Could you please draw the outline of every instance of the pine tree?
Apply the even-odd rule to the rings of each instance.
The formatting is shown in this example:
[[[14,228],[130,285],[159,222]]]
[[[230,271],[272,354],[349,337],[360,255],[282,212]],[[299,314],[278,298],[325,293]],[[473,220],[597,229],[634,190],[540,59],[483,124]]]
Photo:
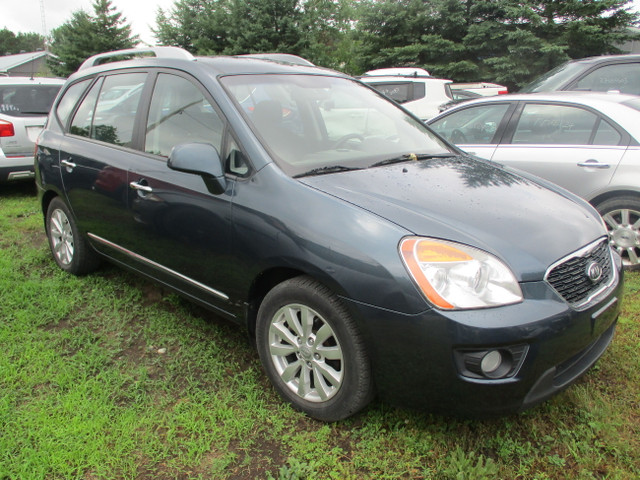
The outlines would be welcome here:
[[[132,35],[130,25],[126,23],[126,19],[112,5],[110,0],[95,0],[93,4],[94,15],[90,15],[82,10],[74,11],[70,20],[52,31],[52,42],[50,50],[56,57],[50,64],[52,71],[58,76],[67,76],[74,72],[86,58],[97,53],[134,47],[138,41],[138,37]]]

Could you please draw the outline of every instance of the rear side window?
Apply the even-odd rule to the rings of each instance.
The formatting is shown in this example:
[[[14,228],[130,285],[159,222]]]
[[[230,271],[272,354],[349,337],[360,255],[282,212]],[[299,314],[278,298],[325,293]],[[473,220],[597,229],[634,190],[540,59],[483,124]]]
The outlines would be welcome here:
[[[420,99],[425,97],[425,87],[424,83],[408,82],[398,82],[390,83],[384,82],[386,83],[368,83],[374,88],[384,95],[401,104]]]
[[[66,91],[58,103],[56,110],[56,114],[62,125],[66,125],[69,117],[74,107],[92,79],[87,79],[70,86]]]
[[[31,85],[0,85],[0,113],[16,117],[47,116],[57,94],[62,85],[44,85],[35,84]]]
[[[105,78],[97,103],[91,133],[91,138],[108,143],[125,146],[131,146],[133,136],[135,120],[147,73],[133,73],[109,76]]]
[[[513,136],[512,143],[517,144],[599,145],[618,145],[622,138],[619,132],[609,123],[594,113],[578,107],[563,105],[526,104],[524,108]]]
[[[152,97],[146,129],[145,152],[167,157],[174,145],[186,143],[208,143],[212,145],[221,153],[222,136],[224,127],[223,123],[216,111],[197,86],[190,81],[182,77],[169,74],[159,74]]]
[[[574,90],[601,91],[610,91],[612,90],[636,95],[640,95],[640,63],[628,63],[626,64],[616,64],[603,66],[589,73],[574,84],[570,89]]]
[[[131,146],[133,136],[135,120],[139,105],[143,87],[147,76],[147,73],[131,73],[108,76],[96,83],[84,99],[75,114],[71,124],[70,133],[121,146]]]

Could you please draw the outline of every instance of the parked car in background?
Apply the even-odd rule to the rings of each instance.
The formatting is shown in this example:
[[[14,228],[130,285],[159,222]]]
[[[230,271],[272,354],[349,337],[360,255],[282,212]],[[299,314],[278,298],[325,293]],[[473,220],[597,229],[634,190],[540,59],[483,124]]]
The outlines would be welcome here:
[[[526,86],[521,89],[519,93],[526,93],[560,91],[597,91],[601,92],[614,91],[630,94],[640,95],[640,55],[628,54],[630,55],[611,55],[591,57],[569,61],[542,75]]]
[[[434,78],[426,70],[418,68],[385,68],[367,72],[359,79],[374,88],[389,98],[400,104],[424,121],[438,114],[440,105],[444,104],[452,100],[453,96],[450,89],[451,80]]]
[[[359,79],[374,88],[401,105],[424,121],[428,120],[452,105],[477,96],[487,96],[508,93],[507,87],[497,84],[482,82],[455,84],[451,80],[432,77],[426,69],[406,67],[404,68],[386,68],[368,71]]]
[[[144,275],[247,329],[269,379],[283,399],[315,418],[334,422],[364,409],[374,394],[403,405],[467,414],[508,412],[528,408],[567,387],[589,369],[605,351],[614,335],[623,285],[621,257],[609,246],[606,231],[596,210],[578,196],[500,166],[465,155],[391,101],[352,78],[331,70],[235,57],[195,58],[184,50],[168,47],[143,50],[158,55],[96,66],[101,59],[133,53],[129,50],[92,57],[69,79],[55,103],[37,149],[36,182],[51,254],[61,269],[73,274],[90,273],[103,258]],[[109,100],[115,90],[135,92],[116,113]]]
[[[436,132],[462,149],[477,156],[527,171],[558,184],[588,200],[597,208],[606,222],[611,243],[622,256],[628,269],[640,266],[640,98],[631,95],[578,92],[556,92],[547,94],[515,94],[474,100],[446,111],[428,123]]]
[[[500,95],[509,93],[507,87],[502,85],[486,82],[473,82],[469,83],[454,83],[450,86],[455,96],[456,90],[462,90],[475,93],[481,96],[487,96]]]
[[[28,178],[32,178],[34,174],[34,154],[35,142],[44,125],[51,106],[64,80],[55,78],[5,77],[0,77],[0,182],[10,181]]]
[[[453,106],[466,101],[482,97],[479,93],[458,89],[454,90],[452,89],[451,91],[453,99],[439,106],[439,113]]]

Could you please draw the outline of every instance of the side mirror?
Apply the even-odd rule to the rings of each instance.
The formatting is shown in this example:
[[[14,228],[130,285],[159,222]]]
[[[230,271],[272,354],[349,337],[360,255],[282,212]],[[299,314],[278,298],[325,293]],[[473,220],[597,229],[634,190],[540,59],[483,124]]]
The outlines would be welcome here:
[[[222,194],[226,189],[226,181],[222,167],[219,154],[215,147],[206,143],[188,143],[174,146],[168,158],[167,164],[170,169],[182,172],[200,175],[203,179],[209,191],[213,194]]]

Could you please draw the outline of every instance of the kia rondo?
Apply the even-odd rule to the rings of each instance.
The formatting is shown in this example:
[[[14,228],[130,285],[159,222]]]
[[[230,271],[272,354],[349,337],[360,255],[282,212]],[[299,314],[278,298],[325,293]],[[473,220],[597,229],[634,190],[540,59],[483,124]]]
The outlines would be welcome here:
[[[110,53],[91,58],[67,82],[56,101],[37,150],[36,177],[46,233],[54,259],[63,270],[78,275],[95,271],[101,258],[134,271],[244,327],[254,341],[265,372],[282,398],[314,418],[330,422],[345,418],[363,409],[374,396],[403,405],[464,414],[510,412],[530,407],[570,385],[598,360],[612,340],[621,303],[622,271],[620,256],[610,248],[605,226],[595,209],[563,189],[505,168],[471,158],[432,133],[425,125],[371,88],[335,71],[243,57],[196,58],[177,48],[152,49],[156,56],[98,65],[102,59],[133,52]],[[132,92],[121,102],[112,103],[111,90]]]

